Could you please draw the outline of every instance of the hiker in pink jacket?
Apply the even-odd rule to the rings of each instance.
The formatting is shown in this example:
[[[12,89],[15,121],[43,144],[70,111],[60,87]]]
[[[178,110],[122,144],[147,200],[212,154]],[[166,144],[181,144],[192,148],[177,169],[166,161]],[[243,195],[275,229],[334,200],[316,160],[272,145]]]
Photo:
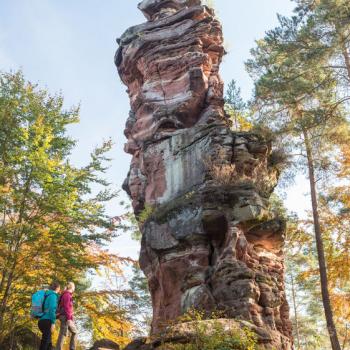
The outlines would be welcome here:
[[[62,294],[60,298],[59,305],[58,309],[60,322],[61,322],[59,335],[57,343],[56,350],[63,350],[64,338],[68,335],[68,331],[71,335],[70,340],[70,345],[69,350],[75,350],[76,346],[77,329],[74,322],[73,295],[75,290],[75,286],[73,282],[69,282],[65,290]]]

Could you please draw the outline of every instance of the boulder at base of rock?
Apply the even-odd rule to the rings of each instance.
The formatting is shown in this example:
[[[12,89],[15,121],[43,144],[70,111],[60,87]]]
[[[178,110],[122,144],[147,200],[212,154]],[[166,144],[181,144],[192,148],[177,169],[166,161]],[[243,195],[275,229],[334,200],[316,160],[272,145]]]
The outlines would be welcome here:
[[[106,339],[102,339],[97,341],[96,341],[93,346],[90,350],[120,350],[120,348],[118,344],[110,340]]]
[[[40,338],[31,330],[27,328],[16,328],[11,335],[6,337],[0,344],[0,350],[11,349],[15,350],[19,350],[24,348],[30,350],[38,349],[40,345]]]
[[[215,344],[215,349],[233,349],[232,345],[236,349],[244,349],[253,347],[263,350],[292,350],[289,338],[280,334],[280,332],[271,330],[267,330],[263,327],[258,327],[249,322],[222,318],[223,319],[199,320],[175,324],[169,327],[160,335],[149,338],[142,338],[136,339],[129,344],[124,350],[165,350],[176,349],[196,344],[196,349],[200,346],[204,350],[211,346],[210,349]]]
[[[151,350],[154,348],[153,345],[148,343],[147,338],[138,338],[134,340],[123,349],[126,350]]]

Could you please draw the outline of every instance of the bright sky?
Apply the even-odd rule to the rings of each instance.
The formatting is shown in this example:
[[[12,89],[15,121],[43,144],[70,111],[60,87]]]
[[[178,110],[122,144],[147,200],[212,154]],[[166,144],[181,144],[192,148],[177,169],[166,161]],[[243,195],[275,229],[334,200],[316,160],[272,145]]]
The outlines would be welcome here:
[[[81,104],[81,123],[70,128],[69,132],[78,142],[78,146],[73,156],[73,161],[79,165],[86,164],[89,152],[104,139],[112,138],[115,143],[112,154],[113,163],[107,175],[109,180],[119,189],[129,169],[130,157],[123,152],[124,137],[123,131],[129,108],[128,96],[118,76],[113,62],[113,58],[117,45],[115,39],[123,33],[128,27],[146,21],[137,7],[138,0],[0,0],[0,70],[22,69],[26,78],[47,88],[53,93],[62,90],[67,106]],[[294,4],[288,0],[215,0],[215,6],[218,16],[222,22],[226,49],[229,53],[224,59],[221,70],[222,77],[227,84],[233,77],[241,88],[244,98],[249,98],[252,88],[252,83],[244,68],[244,62],[249,56],[249,51],[254,45],[254,40],[261,38],[266,30],[270,29],[277,24],[276,13],[290,15]],[[309,199],[302,194],[307,192],[306,182],[301,182],[288,191],[287,205],[289,209],[299,212],[306,207]],[[137,257],[138,245],[124,236],[117,239],[111,248],[122,255]],[[121,208],[115,203],[108,209],[114,214],[121,214]]]

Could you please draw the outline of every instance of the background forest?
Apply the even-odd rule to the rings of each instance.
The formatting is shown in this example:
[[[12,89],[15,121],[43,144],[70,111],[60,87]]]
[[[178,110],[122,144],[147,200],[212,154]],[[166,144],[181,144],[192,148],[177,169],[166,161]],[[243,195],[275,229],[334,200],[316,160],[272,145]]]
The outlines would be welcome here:
[[[346,0],[296,0],[294,13],[291,17],[278,16],[279,24],[256,43],[245,66],[254,82],[254,93],[249,101],[244,101],[234,79],[226,86],[225,109],[231,120],[233,131],[257,130],[273,143],[278,152],[282,184],[275,192],[272,209],[287,220],[286,255],[286,281],[296,349],[350,349],[350,182],[350,109],[350,3]],[[124,346],[130,338],[147,333],[151,311],[146,281],[135,260],[115,254],[107,247],[120,234],[131,235],[137,241],[140,237],[133,217],[123,202],[124,214],[110,215],[107,207],[119,194],[104,177],[110,163],[112,141],[105,141],[91,153],[88,162],[80,166],[73,165],[71,158],[76,143],[68,134],[69,126],[79,122],[79,107],[66,108],[61,94],[51,95],[47,90],[27,81],[22,72],[1,72],[0,80],[0,349],[33,349],[36,345],[37,326],[28,318],[31,294],[54,278],[63,283],[71,279],[77,283],[76,304],[79,326],[84,332],[80,340],[82,349],[94,340],[108,338]],[[285,192],[300,175],[306,177],[312,210],[305,217],[299,217],[283,204]]]

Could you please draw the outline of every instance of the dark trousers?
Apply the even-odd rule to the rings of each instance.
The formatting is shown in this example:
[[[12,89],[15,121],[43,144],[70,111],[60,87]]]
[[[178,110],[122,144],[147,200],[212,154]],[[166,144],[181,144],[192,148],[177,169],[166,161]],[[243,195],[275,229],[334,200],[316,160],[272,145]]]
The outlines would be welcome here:
[[[39,320],[38,325],[39,328],[42,334],[42,337],[40,346],[39,350],[51,350],[52,348],[52,340],[51,325],[51,321],[46,319],[42,320]]]

